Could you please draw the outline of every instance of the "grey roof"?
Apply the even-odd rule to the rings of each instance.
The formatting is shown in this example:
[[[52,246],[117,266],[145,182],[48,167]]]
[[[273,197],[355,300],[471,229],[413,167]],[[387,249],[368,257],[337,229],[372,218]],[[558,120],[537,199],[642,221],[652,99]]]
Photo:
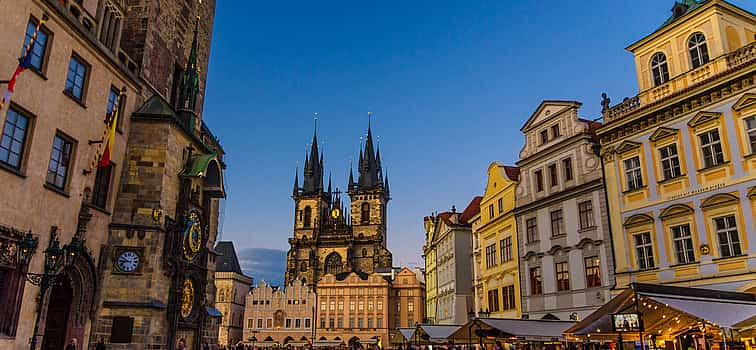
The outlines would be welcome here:
[[[536,320],[482,318],[480,321],[503,332],[516,336],[521,336],[562,337],[565,330],[574,325],[576,322],[566,321]]]
[[[461,326],[455,325],[421,325],[422,330],[429,336],[431,340],[435,340],[446,339],[450,337],[454,332],[461,328]]]
[[[216,259],[216,272],[234,272],[243,275],[238,258],[236,254],[235,249],[232,241],[222,241],[218,242],[215,248],[219,255]]]

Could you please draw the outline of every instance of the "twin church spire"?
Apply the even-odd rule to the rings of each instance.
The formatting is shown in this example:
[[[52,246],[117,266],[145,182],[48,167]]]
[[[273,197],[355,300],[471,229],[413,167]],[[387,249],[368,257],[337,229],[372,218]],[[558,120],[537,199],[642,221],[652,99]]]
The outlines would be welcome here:
[[[350,193],[359,191],[382,190],[388,195],[389,187],[387,174],[384,178],[384,173],[381,161],[380,149],[374,145],[371,127],[369,124],[364,149],[360,148],[359,161],[357,165],[358,171],[358,175],[356,183],[351,163],[349,172],[348,189]],[[331,185],[331,179],[329,175],[327,190],[324,191],[324,168],[323,153],[318,149],[317,130],[316,126],[309,152],[306,156],[303,172],[303,183],[301,188],[299,184],[299,171],[297,170],[295,176],[293,192],[294,196],[325,194],[331,194],[332,190]]]

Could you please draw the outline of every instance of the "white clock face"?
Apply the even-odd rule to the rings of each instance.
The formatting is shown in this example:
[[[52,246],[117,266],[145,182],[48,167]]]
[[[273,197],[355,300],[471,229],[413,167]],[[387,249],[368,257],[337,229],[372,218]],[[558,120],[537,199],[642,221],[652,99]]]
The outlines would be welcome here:
[[[139,256],[136,252],[132,251],[123,251],[118,257],[117,262],[117,266],[121,271],[126,272],[132,272],[136,270],[139,265]]]

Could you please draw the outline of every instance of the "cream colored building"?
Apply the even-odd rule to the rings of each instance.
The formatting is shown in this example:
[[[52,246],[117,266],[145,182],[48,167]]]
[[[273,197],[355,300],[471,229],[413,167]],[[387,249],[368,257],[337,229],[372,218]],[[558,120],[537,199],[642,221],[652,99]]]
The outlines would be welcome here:
[[[219,255],[216,259],[215,284],[216,292],[216,307],[223,315],[219,331],[218,340],[218,344],[235,344],[243,339],[244,314],[245,312],[246,298],[249,293],[252,282],[252,278],[247,276],[242,272],[236,252],[233,243],[229,241],[222,241],[217,243],[215,250]]]
[[[244,315],[243,343],[261,346],[286,345],[300,347],[311,341],[314,334],[315,307],[316,295],[312,290],[300,281],[295,280],[284,289],[272,286],[263,280],[247,294]]]
[[[603,103],[604,125],[598,129],[604,162],[615,253],[617,288],[626,288],[630,282],[681,285],[744,292],[756,292],[756,157],[756,15],[722,0],[710,0],[705,2],[687,1],[675,4],[670,18],[659,28],[626,48],[634,55],[639,91],[638,95],[614,105],[606,98]]]

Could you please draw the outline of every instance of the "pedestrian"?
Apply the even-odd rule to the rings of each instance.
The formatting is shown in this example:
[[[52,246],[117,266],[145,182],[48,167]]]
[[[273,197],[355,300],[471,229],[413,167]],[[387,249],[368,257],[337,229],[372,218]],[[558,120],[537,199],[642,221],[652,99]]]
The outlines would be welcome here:
[[[95,345],[95,350],[106,350],[106,347],[104,343],[103,337],[99,337],[98,340]]]
[[[68,344],[65,348],[65,350],[77,350],[78,348],[78,342],[77,338],[73,337],[74,338],[71,338]]]
[[[202,350],[210,350],[209,344],[207,343],[203,343],[202,348]]]
[[[185,339],[181,338],[180,340],[179,338],[178,344],[176,348],[176,350],[186,350]]]
[[[242,342],[240,341],[239,341],[236,346],[236,349],[234,350],[244,350],[244,346]]]

